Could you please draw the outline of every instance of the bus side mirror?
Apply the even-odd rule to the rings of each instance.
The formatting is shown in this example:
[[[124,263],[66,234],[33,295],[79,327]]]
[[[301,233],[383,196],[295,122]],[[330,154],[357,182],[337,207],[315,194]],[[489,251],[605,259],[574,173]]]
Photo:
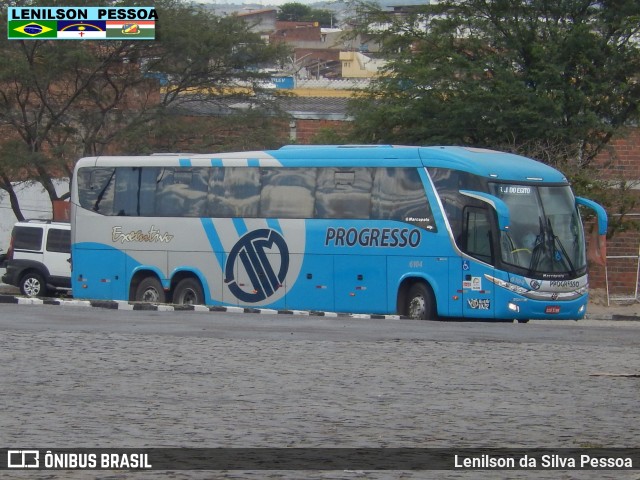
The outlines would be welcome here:
[[[498,225],[499,229],[503,231],[508,230],[510,223],[510,216],[509,209],[506,203],[494,195],[482,192],[465,190],[460,190],[461,194],[484,202],[490,205],[497,213]]]
[[[576,197],[575,201],[577,205],[582,205],[595,211],[598,223],[598,229],[594,233],[593,237],[589,243],[589,247],[587,253],[588,260],[603,266],[606,265],[606,237],[608,220],[606,211],[602,206],[595,202],[582,197]]]
[[[595,202],[591,200],[581,197],[576,197],[575,200],[576,204],[584,206],[592,210],[596,213],[598,224],[598,235],[606,235],[607,231],[608,224],[608,220],[606,210],[602,206]]]

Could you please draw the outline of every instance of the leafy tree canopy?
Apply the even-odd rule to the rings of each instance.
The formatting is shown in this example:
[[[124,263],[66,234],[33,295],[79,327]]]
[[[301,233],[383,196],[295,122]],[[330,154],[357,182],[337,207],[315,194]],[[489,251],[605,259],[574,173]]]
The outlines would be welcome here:
[[[463,0],[422,7],[407,15],[393,18],[380,11],[370,10],[368,20],[378,21],[376,30],[369,32],[378,37],[389,61],[386,72],[356,105],[357,129],[369,141],[402,141],[412,143],[454,143],[532,151],[554,145],[554,155],[575,158],[584,164],[592,160],[617,130],[638,117],[640,96],[640,37],[640,4],[633,0],[595,3],[589,0],[564,0],[551,4],[543,0]]]
[[[445,0],[434,5],[416,7],[404,15],[393,15],[371,5],[359,4],[360,31],[376,38],[389,61],[384,74],[353,105],[355,140],[363,142],[390,142],[412,144],[451,144],[481,146],[516,152],[542,160],[559,167],[585,188],[595,188],[592,173],[587,167],[614,136],[640,117],[640,3],[636,0],[594,1],[590,0]]]
[[[259,107],[250,115],[242,115],[226,124],[245,122],[249,129],[264,128],[264,123],[254,119],[263,104],[260,85],[265,76],[260,67],[278,62],[284,52],[281,45],[267,45],[238,16],[218,17],[193,5],[174,0],[109,2],[109,5],[154,5],[159,16],[155,41],[83,41],[7,40],[7,8],[0,8],[0,172],[0,189],[6,190],[14,203],[12,183],[17,180],[29,180],[41,183],[53,201],[59,198],[50,178],[70,177],[75,160],[81,156],[101,154],[109,148],[111,152],[134,153],[153,149],[153,139],[161,139],[163,145],[173,145],[170,136],[185,133],[183,128],[169,129],[167,119],[173,115],[173,124],[177,124],[175,112],[185,113],[193,103],[206,112],[218,112],[223,108],[231,115],[227,99],[234,96],[238,105]],[[82,6],[96,3],[82,0],[17,0],[12,3],[21,6]],[[217,140],[202,139],[201,145],[223,145],[215,131],[208,133]],[[235,131],[244,131],[245,138],[266,138],[266,134],[251,136],[239,124]],[[12,203],[14,213],[21,219],[19,205]]]
[[[318,22],[321,27],[332,27],[334,22],[333,14],[330,10],[322,9],[315,9],[299,2],[284,3],[279,9],[277,19],[281,21],[310,22]]]

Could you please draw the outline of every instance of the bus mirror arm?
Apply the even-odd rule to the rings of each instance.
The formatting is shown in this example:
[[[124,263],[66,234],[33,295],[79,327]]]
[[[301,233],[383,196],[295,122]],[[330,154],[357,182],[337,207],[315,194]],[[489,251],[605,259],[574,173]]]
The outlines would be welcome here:
[[[606,210],[602,206],[595,202],[582,197],[576,197],[575,201],[577,205],[582,205],[595,211],[598,223],[597,235],[595,235],[589,243],[589,247],[587,252],[587,256],[590,261],[603,266],[606,265],[606,237],[608,222]]]
[[[460,190],[461,194],[471,198],[473,198],[488,204],[496,211],[497,215],[499,229],[506,232],[509,228],[510,222],[510,213],[507,204],[496,196],[484,192],[465,190]]]
[[[596,212],[598,224],[598,235],[606,235],[607,231],[608,224],[608,220],[606,210],[602,206],[595,202],[591,200],[581,197],[576,197],[575,200],[577,205],[581,205],[586,207]]]

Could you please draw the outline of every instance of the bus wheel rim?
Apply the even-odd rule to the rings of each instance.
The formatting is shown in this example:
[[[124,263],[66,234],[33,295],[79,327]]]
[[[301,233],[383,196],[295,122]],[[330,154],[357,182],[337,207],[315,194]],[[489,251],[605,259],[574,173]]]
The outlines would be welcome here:
[[[409,313],[410,318],[419,319],[423,317],[425,310],[425,302],[424,298],[420,297],[416,297],[411,300],[410,306]]]
[[[189,289],[185,289],[181,296],[180,300],[180,304],[191,305],[197,304],[198,300],[198,296],[194,289],[188,288]]]
[[[142,301],[145,302],[158,302],[160,297],[159,293],[156,289],[152,288],[147,288],[149,289],[145,290],[142,296]]]

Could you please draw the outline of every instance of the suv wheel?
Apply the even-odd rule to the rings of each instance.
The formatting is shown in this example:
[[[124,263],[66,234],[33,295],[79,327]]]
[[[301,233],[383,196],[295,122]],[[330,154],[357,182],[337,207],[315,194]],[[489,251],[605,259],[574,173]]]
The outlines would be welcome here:
[[[22,294],[29,297],[46,296],[47,292],[47,288],[44,279],[42,275],[36,272],[29,272],[22,277],[19,286]]]

